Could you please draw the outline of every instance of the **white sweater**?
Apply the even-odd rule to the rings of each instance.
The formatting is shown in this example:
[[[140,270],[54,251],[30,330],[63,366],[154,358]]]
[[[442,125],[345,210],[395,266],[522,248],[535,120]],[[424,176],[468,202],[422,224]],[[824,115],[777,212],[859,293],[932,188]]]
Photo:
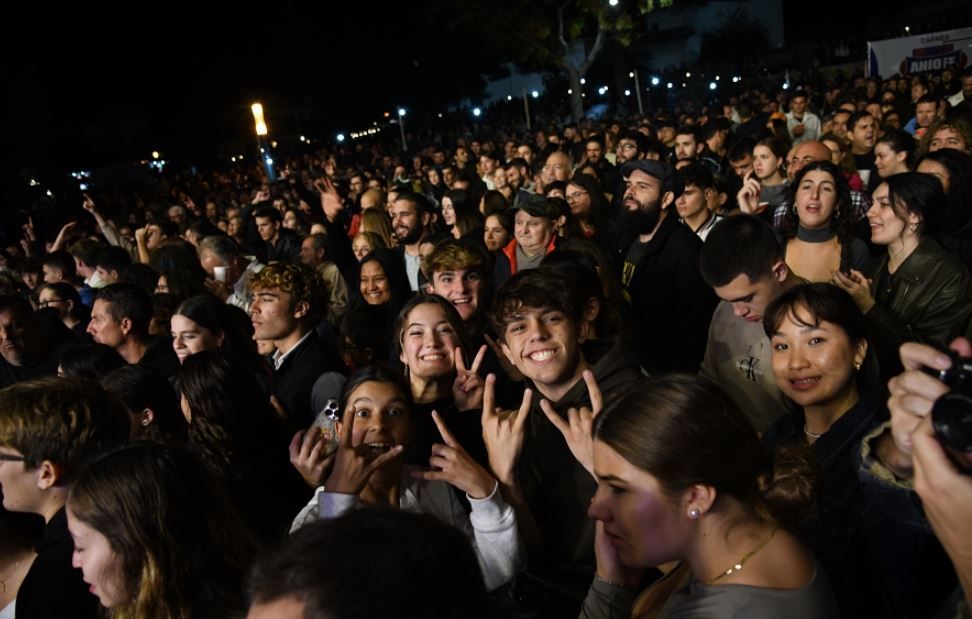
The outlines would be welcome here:
[[[401,509],[410,512],[430,515],[461,530],[470,538],[482,571],[487,589],[493,590],[508,582],[525,567],[525,548],[519,536],[515,512],[504,500],[497,484],[489,496],[482,499],[467,497],[473,510],[468,515],[449,484],[442,481],[430,481],[413,478],[410,473],[415,468],[406,466],[403,470],[402,488],[399,503]],[[363,505],[356,495],[326,491],[322,485],[315,492],[314,496],[292,522],[291,533],[308,523],[321,519],[334,518]]]

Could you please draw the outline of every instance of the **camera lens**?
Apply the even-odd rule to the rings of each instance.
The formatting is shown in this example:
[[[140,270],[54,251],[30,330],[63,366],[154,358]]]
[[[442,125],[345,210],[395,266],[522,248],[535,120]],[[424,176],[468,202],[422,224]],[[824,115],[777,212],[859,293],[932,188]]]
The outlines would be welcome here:
[[[961,393],[950,393],[941,397],[935,402],[932,413],[932,420],[934,429],[940,441],[945,445],[961,452],[972,453],[972,397]]]

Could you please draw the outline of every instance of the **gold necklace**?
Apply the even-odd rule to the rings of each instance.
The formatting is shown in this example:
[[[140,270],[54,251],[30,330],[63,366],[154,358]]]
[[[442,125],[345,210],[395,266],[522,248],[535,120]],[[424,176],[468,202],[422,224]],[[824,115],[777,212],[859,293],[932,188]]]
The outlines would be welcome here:
[[[699,581],[704,585],[711,585],[732,574],[741,570],[746,562],[767,545],[773,538],[779,526],[778,523],[773,529],[769,536],[745,555],[736,563],[712,579],[704,581]]]
[[[6,579],[10,577],[16,573],[23,560],[24,559],[20,559],[8,573],[4,577],[0,578],[0,594],[6,593],[7,589],[7,584]]]

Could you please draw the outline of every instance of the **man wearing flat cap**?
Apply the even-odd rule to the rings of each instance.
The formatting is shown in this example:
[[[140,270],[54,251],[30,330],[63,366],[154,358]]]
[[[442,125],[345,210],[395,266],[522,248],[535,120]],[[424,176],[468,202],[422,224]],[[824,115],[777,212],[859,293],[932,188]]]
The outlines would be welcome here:
[[[556,222],[562,216],[557,206],[541,194],[529,194],[519,199],[516,206],[508,210],[514,217],[514,238],[497,254],[494,269],[494,284],[497,289],[513,274],[521,270],[537,268],[544,257],[554,249],[558,237],[556,233]]]
[[[626,162],[621,170],[625,186],[621,227],[625,235],[621,241],[622,283],[633,312],[632,323],[634,348],[644,369],[651,374],[676,371],[697,373],[704,355],[710,319],[718,299],[700,276],[699,256],[704,243],[686,226],[680,225],[674,204],[685,188],[679,173],[668,162],[642,159]]]

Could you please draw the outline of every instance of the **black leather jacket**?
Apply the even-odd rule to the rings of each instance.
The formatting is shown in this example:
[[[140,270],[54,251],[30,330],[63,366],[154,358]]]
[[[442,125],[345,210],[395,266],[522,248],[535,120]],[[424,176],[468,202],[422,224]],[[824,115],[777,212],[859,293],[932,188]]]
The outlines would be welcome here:
[[[930,238],[924,238],[893,274],[888,273],[888,256],[883,256],[871,265],[867,275],[872,279],[871,291],[876,303],[867,314],[870,332],[869,340],[875,351],[881,364],[882,376],[889,377],[901,372],[898,349],[902,343],[909,341],[923,342],[944,349],[951,340],[965,333],[972,315],[972,280],[966,267],[955,260],[936,242]]]

